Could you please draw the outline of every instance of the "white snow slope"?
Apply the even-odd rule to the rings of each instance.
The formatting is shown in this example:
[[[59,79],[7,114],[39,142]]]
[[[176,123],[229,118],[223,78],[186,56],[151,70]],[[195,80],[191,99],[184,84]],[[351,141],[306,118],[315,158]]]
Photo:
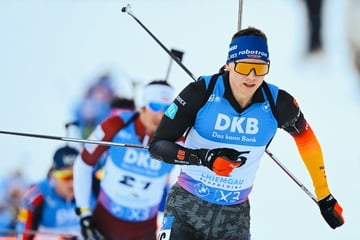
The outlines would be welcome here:
[[[120,1],[82,0],[75,1],[13,0],[0,2],[0,107],[1,111],[0,130],[64,136],[64,124],[72,119],[71,112],[75,102],[81,97],[86,86],[102,71],[112,70],[123,87],[133,79],[144,81],[165,77],[170,58],[149,35],[128,15],[119,10],[130,3],[133,13],[169,48],[185,51],[183,62],[196,76],[212,74],[225,62],[229,40],[238,27],[238,1],[202,0],[195,1],[187,0]],[[344,209],[345,225],[335,230],[331,229],[322,218],[316,205],[268,156],[264,155],[251,198],[252,208],[252,237],[256,240],[267,240],[271,239],[286,240],[322,239],[331,240],[359,240],[360,213],[359,174],[360,166],[359,135],[359,80],[351,65],[344,37],[345,31],[344,21],[346,1],[327,0],[324,11],[324,29],[325,47],[324,52],[310,57],[304,55],[306,39],[306,17],[302,0],[245,0],[243,5],[242,26],[256,26],[265,31],[269,39],[271,71],[266,80],[280,86],[295,96],[318,137],[323,149],[330,188]],[[22,167],[29,178],[35,180],[42,178],[50,164],[53,152],[64,142],[5,135],[0,135],[1,159],[0,175],[4,176],[15,168]],[[270,148],[276,156],[309,190],[313,190],[306,170],[300,159],[292,139],[280,129]],[[192,80],[182,69],[173,63],[169,81],[179,90]]]

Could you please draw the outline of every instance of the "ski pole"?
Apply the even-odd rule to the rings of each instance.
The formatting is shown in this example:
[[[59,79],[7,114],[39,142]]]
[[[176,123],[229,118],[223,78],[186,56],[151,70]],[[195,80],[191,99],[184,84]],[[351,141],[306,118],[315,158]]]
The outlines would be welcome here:
[[[121,11],[126,13],[132,17],[150,36],[161,46],[161,48],[178,64],[195,82],[197,78],[190,72],[177,56],[167,49],[164,45],[148,28],[132,13],[130,4],[126,5],[128,6],[122,8]]]
[[[180,61],[182,61],[183,56],[184,52],[179,50],[173,49],[171,49],[171,53],[173,54],[178,58],[179,58]],[[173,60],[171,57],[169,64],[166,75],[165,80],[166,81],[168,81],[169,76],[172,65]]]
[[[52,231],[45,231],[27,230],[20,231],[5,229],[0,229],[0,233],[8,235],[32,235],[30,236],[39,235],[45,235],[54,237],[57,236],[62,237],[61,239],[71,239],[80,237],[82,235],[75,233],[71,233]]]
[[[288,175],[303,191],[317,204],[318,204],[318,202],[315,196],[299,181],[284,165],[276,158],[274,154],[267,149],[265,151],[272,160]]]
[[[84,143],[101,145],[108,146],[125,147],[129,148],[144,149],[148,149],[148,147],[146,146],[133,144],[129,144],[113,142],[105,141],[93,140],[76,138],[64,137],[59,136],[45,135],[28,133],[18,132],[4,131],[0,131],[0,134],[14,135],[27,137],[38,138],[54,140],[64,141],[69,142]]]
[[[243,4],[243,0],[239,0],[238,15],[238,30],[240,30],[242,26],[242,20]]]

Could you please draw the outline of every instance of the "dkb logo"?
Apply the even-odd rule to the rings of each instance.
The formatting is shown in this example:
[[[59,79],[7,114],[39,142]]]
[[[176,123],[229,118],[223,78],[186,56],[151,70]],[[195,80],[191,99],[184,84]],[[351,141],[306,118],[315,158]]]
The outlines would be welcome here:
[[[258,119],[254,118],[236,117],[231,118],[228,116],[224,114],[218,114],[215,125],[214,129],[217,130],[223,131],[228,130],[233,133],[237,132],[239,133],[254,134],[258,133],[259,129],[258,128]]]

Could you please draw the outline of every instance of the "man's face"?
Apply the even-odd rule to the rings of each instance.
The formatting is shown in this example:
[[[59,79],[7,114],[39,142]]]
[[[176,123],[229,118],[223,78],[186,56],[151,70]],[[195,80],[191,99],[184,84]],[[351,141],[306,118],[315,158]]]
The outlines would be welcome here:
[[[257,59],[244,59],[233,62],[226,65],[226,68],[229,72],[230,86],[231,84],[232,91],[245,97],[251,97],[262,83],[266,74],[267,74],[269,66],[265,61]]]
[[[164,112],[167,108],[170,105],[162,104],[153,104],[153,106],[150,102],[150,104],[146,106],[141,109],[141,118],[143,123],[145,127],[148,131],[154,133],[159,124],[164,114]]]
[[[51,174],[51,177],[54,183],[54,186],[57,193],[63,198],[67,200],[72,200],[74,199],[73,180],[73,171],[71,166],[70,168],[66,168],[58,170],[53,170]]]

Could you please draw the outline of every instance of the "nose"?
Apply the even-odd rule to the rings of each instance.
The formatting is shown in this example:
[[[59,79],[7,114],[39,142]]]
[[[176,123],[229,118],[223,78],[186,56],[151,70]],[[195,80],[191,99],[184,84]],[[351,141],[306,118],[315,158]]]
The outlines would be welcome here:
[[[251,70],[247,76],[247,78],[251,80],[255,80],[256,78],[255,69],[254,68],[252,69]]]

